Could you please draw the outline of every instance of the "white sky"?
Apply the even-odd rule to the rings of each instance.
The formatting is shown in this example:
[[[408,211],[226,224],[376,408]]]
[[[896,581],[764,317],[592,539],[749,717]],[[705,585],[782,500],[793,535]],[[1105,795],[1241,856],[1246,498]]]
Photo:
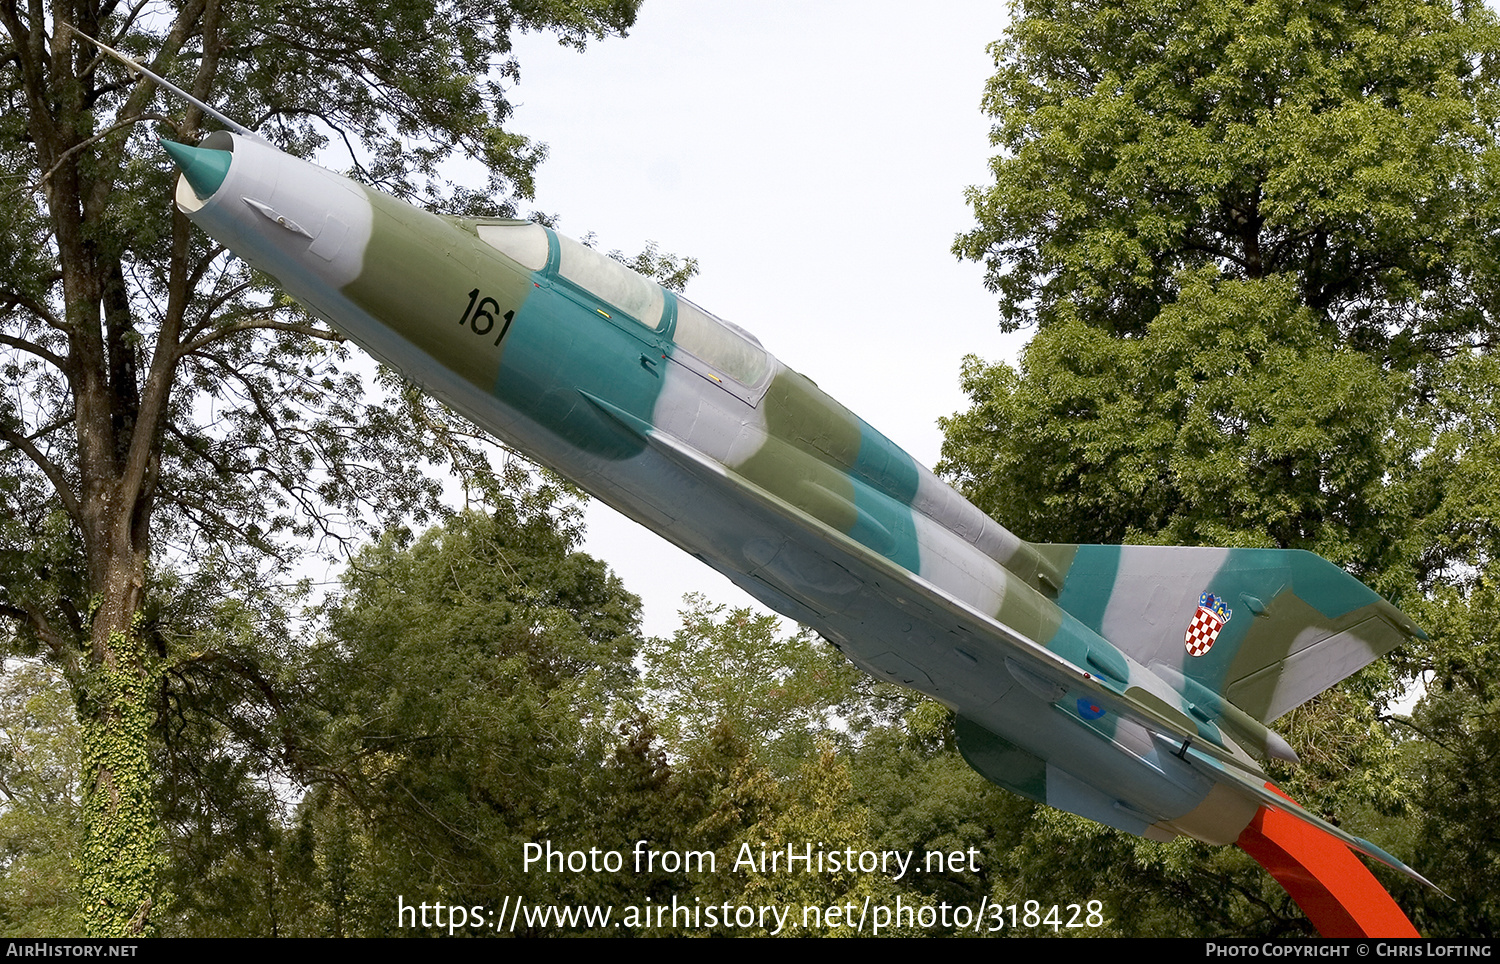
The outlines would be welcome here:
[[[958,262],[949,250],[955,235],[972,225],[963,188],[987,182],[988,121],[978,109],[985,81],[994,69],[985,47],[1002,35],[1006,4],[955,0],[918,12],[908,3],[648,0],[630,37],[593,44],[581,55],[543,36],[524,37],[514,53],[522,69],[512,130],[549,144],[551,153],[538,174],[536,209],[559,215],[563,234],[596,233],[598,248],[635,253],[653,239],[663,250],[698,257],[701,268],[686,294],[708,309],[754,332],[772,353],[802,372],[926,465],[936,463],[942,441],[935,419],[968,407],[958,384],[960,361],[969,352],[991,360],[1012,355],[1023,339],[999,333],[995,298],[984,290],[980,266]],[[682,596],[692,590],[732,605],[754,604],[726,580],[643,528],[595,502],[589,512],[588,551],[606,560],[644,601],[647,634],[670,635]]]

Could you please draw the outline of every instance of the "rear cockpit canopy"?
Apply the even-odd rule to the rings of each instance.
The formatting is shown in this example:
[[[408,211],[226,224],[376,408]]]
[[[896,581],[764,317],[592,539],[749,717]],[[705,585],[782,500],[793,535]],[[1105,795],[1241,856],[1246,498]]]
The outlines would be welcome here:
[[[677,317],[672,339],[677,345],[743,384],[754,387],[765,374],[768,366],[766,353],[751,335],[705,311],[679,295],[677,299]]]

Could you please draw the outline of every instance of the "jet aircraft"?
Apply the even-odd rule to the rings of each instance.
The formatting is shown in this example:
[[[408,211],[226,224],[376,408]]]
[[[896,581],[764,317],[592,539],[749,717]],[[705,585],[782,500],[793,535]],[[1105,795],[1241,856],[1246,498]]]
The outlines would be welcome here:
[[[1184,835],[1214,844],[1242,844],[1286,884],[1274,862],[1245,842],[1268,839],[1270,817],[1311,831],[1366,875],[1344,844],[1418,879],[1399,859],[1303,810],[1273,787],[1257,760],[1297,758],[1268,723],[1420,632],[1406,615],[1343,571],[1310,552],[1280,550],[1032,544],[1003,528],[868,424],[769,353],[753,335],[589,248],[535,222],[436,216],[288,154],[199,103],[234,130],[209,133],[197,146],[162,142],[179,169],[175,203],[198,226],[372,354],[507,443],[544,463],[721,573],[771,608],[813,628],[866,673],[922,691],[954,710],[962,754],[988,780],[1026,797],[1156,841]],[[1362,933],[1394,924],[1346,924],[1314,917],[1323,932]]]

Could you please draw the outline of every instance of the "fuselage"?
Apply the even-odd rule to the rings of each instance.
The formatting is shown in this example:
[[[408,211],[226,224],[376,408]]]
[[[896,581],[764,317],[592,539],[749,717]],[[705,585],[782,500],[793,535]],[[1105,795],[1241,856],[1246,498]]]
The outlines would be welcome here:
[[[1179,693],[1055,603],[1062,582],[1056,561],[993,521],[889,440],[769,353],[752,336],[608,258],[535,223],[438,217],[244,137],[214,133],[201,147],[233,154],[217,185],[178,180],[177,203],[195,222],[367,350],[507,443],[552,468],[717,570],[772,608],[815,628],[865,672],[918,689],[955,709],[977,733],[965,750],[990,779],[1027,796],[1126,830],[1162,839],[1183,833],[1221,844],[1234,841],[1259,806],[1182,762],[1162,738],[1017,658],[1005,640],[1027,640],[1113,690],[1179,710]],[[932,606],[931,590],[1005,629],[988,635]],[[1243,757],[1238,747],[1215,729],[1213,743]]]

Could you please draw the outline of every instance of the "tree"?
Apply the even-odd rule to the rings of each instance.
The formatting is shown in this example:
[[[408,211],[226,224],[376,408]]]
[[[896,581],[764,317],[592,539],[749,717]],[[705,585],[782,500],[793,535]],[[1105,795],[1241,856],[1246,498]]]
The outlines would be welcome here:
[[[197,782],[167,796],[174,887],[164,926],[180,934],[333,936],[398,934],[397,899],[494,907],[508,894],[543,900],[559,897],[544,874],[523,872],[523,844],[548,840],[568,849],[595,844],[594,819],[621,790],[603,775],[616,744],[615,729],[636,694],[639,603],[600,562],[575,550],[580,533],[571,514],[542,497],[534,505],[459,513],[416,539],[399,529],[352,558],[340,595],[327,604],[325,636],[302,646],[281,668],[294,674],[297,708],[282,715],[283,733],[261,745],[242,732],[241,717],[264,711],[264,701],[244,697],[250,712],[220,703],[223,687],[202,697],[217,701],[204,712],[185,713],[191,731],[166,741],[192,759],[164,768],[170,778],[192,773]],[[267,777],[281,755],[296,755],[295,813],[266,794]]]
[[[1417,803],[1431,812],[1452,785],[1488,800],[1489,781],[1455,776],[1493,759],[1480,722],[1491,697],[1467,681],[1497,671],[1485,615],[1497,544],[1487,515],[1500,491],[1492,472],[1496,265],[1495,132],[1500,129],[1500,27],[1483,4],[1388,0],[1359,5],[1242,0],[1228,4],[1022,0],[984,99],[995,120],[994,185],[969,193],[979,225],[954,244],[960,255],[984,262],[1006,326],[1038,326],[1017,367],[967,360],[963,378],[973,407],[945,421],[944,471],[986,511],[1037,541],[1256,545],[1313,549],[1399,601],[1434,636],[1283,720],[1305,764],[1281,777],[1312,806],[1375,823],[1374,839],[1408,837]],[[1295,929],[1274,897],[1226,863],[1210,871],[1233,883],[1214,896],[1190,884],[1213,857],[1120,840],[1106,847],[1174,900],[1230,933]],[[1396,680],[1391,665],[1408,675],[1431,670],[1461,699],[1433,689],[1413,722],[1376,717]],[[1493,887],[1482,871],[1495,843],[1444,818],[1444,832],[1470,846],[1469,893]],[[1039,853],[1058,842],[1038,822]],[[1167,912],[1137,903],[1132,917]],[[1476,895],[1466,914],[1487,914]]]
[[[407,547],[391,537],[356,558],[347,579],[347,594],[333,614],[319,682],[331,726],[324,738],[331,772],[347,775],[330,784],[329,804],[340,799],[363,812],[372,851],[386,869],[380,890],[430,888],[450,903],[491,905],[498,894],[534,894],[535,879],[521,872],[523,843],[571,837],[589,803],[573,794],[612,746],[613,729],[634,689],[640,603],[601,562],[574,550],[580,534],[543,511],[520,517],[504,508],[493,515],[466,513]],[[376,902],[384,920],[396,898]]]
[[[155,697],[169,669],[203,658],[145,630],[142,609],[161,573],[174,568],[219,586],[283,572],[298,538],[347,539],[371,515],[388,522],[433,505],[438,485],[420,476],[421,460],[477,469],[485,463],[470,434],[409,393],[391,404],[367,399],[336,334],[298,311],[170,210],[170,170],[146,139],[153,132],[191,143],[202,130],[200,111],[162,96],[62,28],[65,23],[132,53],[204,100],[230,106],[247,123],[295,154],[336,148],[357,177],[400,195],[433,198],[443,189],[436,166],[450,155],[474,155],[492,172],[487,193],[452,189],[449,200],[460,209],[509,213],[526,196],[543,149],[506,130],[506,84],[517,76],[509,41],[517,30],[548,30],[574,46],[630,27],[638,0],[587,0],[491,5],[395,0],[380,3],[252,4],[221,0],[147,8],[103,3],[0,4],[0,85],[5,95],[0,151],[8,177],[0,202],[0,368],[7,388],[0,409],[0,598],[7,652],[44,653],[62,670],[78,706],[83,733],[82,905],[94,934],[148,933],[157,914],[160,849],[149,748]]]
[[[749,851],[735,850],[736,856],[804,848],[817,840],[817,847],[829,853],[837,851],[868,852],[876,850],[868,812],[854,800],[847,763],[826,743],[807,759],[794,778],[777,786],[773,808],[765,819],[747,828],[734,844]],[[730,899],[744,906],[780,906],[790,910],[790,924],[775,936],[863,937],[846,914],[849,907],[892,907],[898,891],[891,877],[882,872],[861,872],[857,867],[819,873],[794,873],[758,866],[746,872],[741,890]],[[911,922],[895,919],[884,936],[917,936],[922,931]]]
[[[806,630],[783,635],[778,616],[712,604],[697,593],[685,596],[682,625],[671,639],[651,639],[643,650],[649,701],[669,745],[685,753],[710,736],[716,726],[726,727],[752,747],[753,752],[780,774],[794,773],[815,750],[819,734],[830,730],[833,716],[854,717],[861,709],[856,691],[863,675]]]
[[[1494,223],[1491,144],[1498,105],[1492,72],[1497,45],[1495,18],[1482,3],[1390,0],[1367,4],[1265,0],[1091,3],[1020,0],[1007,39],[991,47],[999,69],[988,85],[983,106],[994,118],[994,186],[969,192],[980,225],[956,241],[955,252],[986,264],[988,285],[1000,294],[1001,319],[1009,326],[1074,317],[1108,332],[1139,335],[1181,288],[1181,273],[1210,266],[1226,279],[1286,279],[1317,322],[1365,351],[1402,340],[1431,353],[1489,336],[1490,291],[1471,282],[1492,264],[1495,250],[1483,227]]]
[[[1411,737],[1400,747],[1418,784],[1410,846],[1414,865],[1428,869],[1452,899],[1409,885],[1401,896],[1403,906],[1416,906],[1413,918],[1424,930],[1488,937],[1500,932],[1500,904],[1495,897],[1500,876],[1500,836],[1494,823],[1479,816],[1500,807],[1500,746],[1495,725],[1500,704],[1494,681],[1500,672],[1500,641],[1496,632],[1500,601],[1495,590],[1500,583],[1500,376],[1500,357],[1488,353],[1457,357],[1444,370],[1445,380],[1435,397],[1429,447],[1418,480],[1440,489],[1442,496],[1425,529],[1434,541],[1426,550],[1446,563],[1432,590],[1409,607],[1434,640],[1414,668],[1422,673],[1426,692],[1410,718],[1399,721]]]
[[[790,907],[793,921],[782,935],[851,935],[841,923],[824,923],[823,910],[870,899],[887,906],[897,890],[886,876],[849,871],[804,874],[744,864],[742,857],[817,844],[828,851],[873,849],[869,815],[850,787],[849,757],[875,722],[889,715],[892,705],[908,706],[911,694],[891,695],[889,684],[877,684],[804,629],[786,634],[777,617],[713,604],[694,593],[685,597],[681,628],[669,639],[651,639],[643,649],[645,703],[658,716],[665,743],[649,772],[658,783],[651,795],[607,797],[605,807],[631,801],[642,810],[655,809],[652,819],[619,819],[595,832],[598,837],[634,832],[664,848],[710,849],[717,854],[717,874],[661,875],[651,896],[658,903],[679,892],[680,900],[739,906]],[[817,908],[804,930],[801,908]],[[713,933],[745,933],[727,922]],[[618,754],[617,760],[642,760],[640,754]],[[638,876],[633,896],[639,902],[643,888]]]
[[[78,825],[77,776],[77,725],[65,686],[55,670],[36,660],[16,661],[5,667],[0,679],[0,932],[9,937],[76,932],[78,925],[77,877],[72,862]]]
[[[1309,549],[1368,573],[1383,567],[1399,542],[1383,511],[1388,467],[1405,453],[1386,430],[1398,414],[1401,397],[1376,361],[1320,334],[1289,280],[1233,281],[1205,273],[1181,279],[1182,288],[1138,337],[1124,338],[1073,319],[1051,322],[1026,347],[1019,370],[968,359],[962,376],[973,407],[945,421],[944,468],[979,505],[1016,530],[1048,541],[1289,546]]]
[[[1008,854],[1018,841],[1008,830],[1018,823],[1016,812],[1029,813],[1033,804],[986,781],[959,755],[952,712],[927,699],[914,700],[900,726],[880,726],[866,735],[852,755],[850,766],[855,802],[868,810],[875,849],[912,853],[922,868],[895,882],[908,905],[936,907],[941,903],[979,908],[985,901],[1011,903],[1024,891],[1021,900],[1041,897],[1038,892],[1023,889],[1014,878]],[[948,856],[956,851],[965,854],[961,863],[928,868],[925,854],[938,852]],[[937,926],[922,929],[928,935],[965,933],[969,928]],[[995,927],[994,919],[981,922],[982,930]]]

